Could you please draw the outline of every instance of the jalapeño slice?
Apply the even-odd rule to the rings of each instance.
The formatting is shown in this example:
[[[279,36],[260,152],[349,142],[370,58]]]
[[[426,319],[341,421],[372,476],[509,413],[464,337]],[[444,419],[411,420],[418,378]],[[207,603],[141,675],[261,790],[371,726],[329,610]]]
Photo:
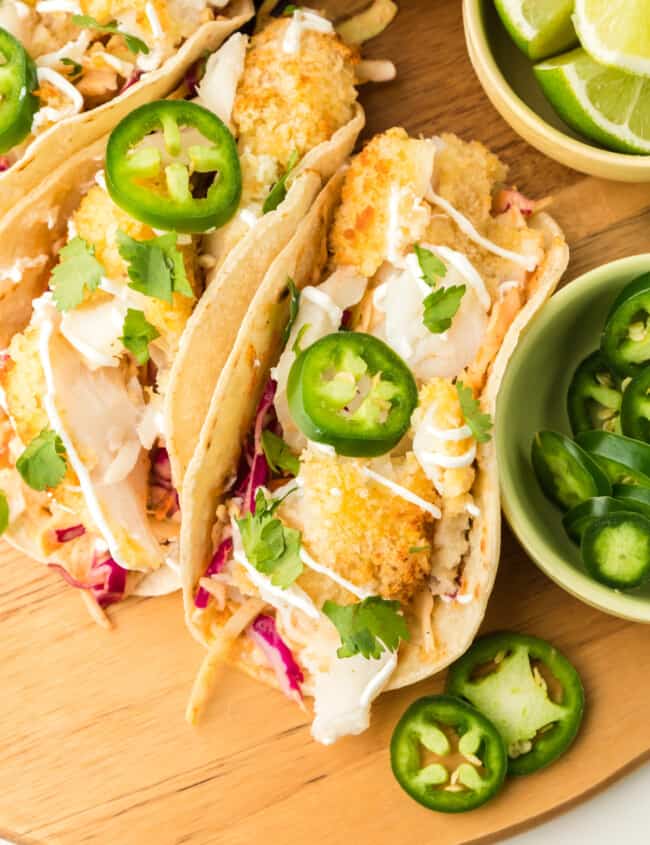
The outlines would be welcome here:
[[[576,736],[583,716],[584,696],[581,680],[573,665],[549,643],[536,637],[504,632],[486,636],[476,641],[467,653],[451,666],[447,679],[446,693],[464,698],[482,712],[498,729],[504,741],[508,756],[508,772],[516,775],[532,773],[555,761],[568,747]]]
[[[574,435],[584,431],[600,428],[612,431],[619,430],[619,414],[621,406],[621,394],[620,381],[607,364],[600,351],[596,351],[585,358],[576,369],[568,390],[567,408],[572,430]]]
[[[614,512],[630,510],[625,503],[609,496],[603,496],[590,499],[576,506],[565,514],[562,521],[565,529],[570,538],[579,544],[583,534],[588,525],[596,519],[607,516]]]
[[[621,423],[622,433],[627,436],[650,444],[650,367],[648,367],[628,384],[623,395],[621,410]]]
[[[631,438],[603,431],[590,431],[578,435],[577,442],[585,450],[597,461],[609,478],[612,484],[637,484],[641,486],[650,488],[650,445]]]
[[[639,374],[646,364],[650,362],[650,273],[646,273],[634,280],[624,288],[615,301],[607,319],[601,340],[601,350],[610,367],[621,376],[633,376]]]
[[[0,28],[0,154],[7,152],[21,142],[30,133],[34,115],[39,108],[39,99],[33,93],[38,87],[37,71],[34,63],[20,42],[5,29]]]
[[[106,184],[112,199],[125,211],[138,220],[160,229],[186,233],[203,232],[224,225],[236,211],[241,197],[241,170],[235,139],[222,121],[210,111],[194,103],[178,100],[165,100],[146,104],[134,110],[118,124],[109,137],[106,155]],[[182,129],[191,130],[192,142],[186,142]],[[201,137],[201,143],[194,143],[197,135]]]
[[[417,388],[411,371],[399,356],[382,341],[370,335],[356,332],[340,332],[325,336],[299,354],[292,366],[288,381],[288,403],[295,423],[309,439],[330,445],[342,456],[376,456],[390,451],[408,430],[412,413],[418,402]]]
[[[588,454],[569,438],[557,432],[541,431],[534,437],[531,453],[533,467],[543,491],[548,498],[564,509],[570,509],[591,498],[598,496],[607,496],[611,494],[611,486],[604,472]]]
[[[625,505],[625,510],[637,512],[643,514],[650,519],[650,489],[635,485],[615,484],[613,488],[613,497]]]
[[[407,709],[394,730],[390,746],[392,770],[400,786],[413,798],[425,807],[439,812],[456,813],[475,809],[493,797],[502,787],[507,769],[507,760],[504,744],[495,726],[483,715],[463,701],[446,695],[419,698]]]
[[[616,589],[631,589],[642,583],[650,572],[650,520],[639,513],[621,512],[594,521],[587,527],[582,537],[581,550],[584,563],[589,573],[599,582]]]

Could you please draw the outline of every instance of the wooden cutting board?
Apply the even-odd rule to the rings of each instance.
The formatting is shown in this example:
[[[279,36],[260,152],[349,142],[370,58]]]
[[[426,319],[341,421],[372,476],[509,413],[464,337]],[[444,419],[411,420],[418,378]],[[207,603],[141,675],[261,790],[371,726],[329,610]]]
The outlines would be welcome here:
[[[648,652],[649,630],[599,613],[565,594],[535,568],[506,529],[500,571],[484,627],[514,629],[549,638],[567,653],[584,678],[588,707],[582,732],[570,753],[546,772],[509,783],[499,798],[481,810],[456,818],[429,813],[403,794],[391,775],[387,748],[393,726],[407,705],[418,696],[442,689],[442,677],[381,698],[375,707],[371,730],[326,749],[311,742],[307,717],[279,694],[233,672],[224,675],[206,719],[194,730],[184,725],[183,708],[202,652],[183,629],[180,597],[130,601],[111,613],[117,625],[110,634],[90,622],[79,596],[58,577],[3,546],[0,552],[0,835],[21,843],[124,845],[249,845],[256,840],[268,845],[348,845],[352,842],[377,845],[446,845],[493,840],[566,807],[646,757],[650,748]],[[483,141],[511,164],[513,181],[533,196],[556,195],[554,212],[573,247],[567,280],[608,260],[648,250],[650,186],[615,185],[580,176],[544,158],[512,133],[483,95],[465,53],[459,0],[403,0],[398,20],[371,48],[372,56],[393,58],[399,68],[398,82],[364,91],[369,134],[396,124],[427,135],[446,130]]]

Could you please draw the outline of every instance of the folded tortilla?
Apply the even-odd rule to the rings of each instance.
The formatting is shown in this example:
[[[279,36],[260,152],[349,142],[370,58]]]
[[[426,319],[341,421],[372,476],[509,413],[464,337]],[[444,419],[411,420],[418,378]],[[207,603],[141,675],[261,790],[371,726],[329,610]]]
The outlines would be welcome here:
[[[0,305],[3,315],[0,348],[9,347],[0,363],[0,384],[5,389],[0,456],[0,487],[10,499],[10,523],[5,537],[35,559],[58,564],[78,586],[88,585],[87,571],[96,539],[120,568],[134,573],[134,590],[155,594],[180,586],[170,547],[176,546],[180,517],[176,508],[159,516],[154,538],[148,528],[152,487],[172,495],[182,487],[184,465],[194,448],[209,400],[244,316],[269,267],[304,220],[322,187],[348,156],[365,119],[354,88],[356,51],[344,45],[328,22],[319,18],[320,31],[306,29],[294,52],[276,49],[290,23],[285,17],[250,39],[237,33],[207,60],[205,77],[198,84],[198,101],[230,124],[238,142],[243,181],[242,203],[228,223],[217,231],[176,237],[195,296],[193,300],[175,292],[170,303],[132,291],[125,264],[116,247],[120,229],[136,240],[149,241],[161,233],[131,217],[110,199],[103,176],[105,136],[69,158],[0,222]],[[104,269],[99,290],[62,315],[47,291],[62,246],[80,237]],[[70,470],[59,486],[42,492],[27,488],[14,466],[21,452],[46,426],[61,436]],[[122,312],[135,296],[141,299],[127,307],[142,310],[161,335],[149,344],[156,373],[138,367],[122,345]],[[293,121],[284,123],[284,156],[273,133],[274,114],[286,95],[280,83],[297,72],[302,80]],[[325,102],[320,81],[324,75],[343,90],[340,101]],[[286,193],[270,211],[263,205],[281,176],[286,175]],[[289,174],[284,170],[295,149],[298,162]],[[340,61],[337,72],[331,71],[332,54]],[[157,426],[152,447],[150,426]],[[118,316],[110,311],[111,303],[118,305]],[[257,79],[261,62],[265,80]]]
[[[293,238],[272,264],[251,306],[220,377],[187,475],[182,499],[181,568],[187,624],[194,637],[209,649],[189,702],[188,719],[194,722],[205,702],[219,662],[227,659],[253,676],[284,689],[291,696],[314,695],[314,736],[323,743],[367,728],[370,701],[379,691],[412,684],[441,670],[468,649],[483,618],[497,569],[501,544],[498,472],[493,441],[477,443],[471,485],[459,498],[467,514],[456,531],[453,520],[439,521],[429,533],[430,558],[422,564],[429,575],[403,605],[412,635],[409,642],[401,642],[395,666],[387,668],[388,651],[358,701],[345,701],[367,668],[360,657],[336,658],[337,632],[322,613],[315,621],[310,610],[325,596],[349,605],[361,595],[354,550],[337,559],[331,551],[356,518],[360,539],[379,535],[376,558],[381,557],[381,531],[373,523],[372,504],[359,515],[342,513],[331,497],[340,497],[342,484],[325,494],[321,514],[291,505],[292,497],[305,496],[305,485],[327,484],[331,465],[341,473],[362,471],[369,461],[320,456],[317,444],[303,443],[275,396],[275,408],[286,440],[302,449],[298,493],[292,491],[277,512],[286,524],[301,530],[308,561],[290,599],[243,559],[234,519],[247,511],[241,496],[242,450],[248,442],[270,371],[281,380],[283,336],[288,310],[287,279],[301,289],[326,284],[308,297],[326,310],[336,273],[364,279],[369,285],[360,303],[349,310],[346,327],[362,331],[372,328],[378,294],[386,297],[385,284],[412,270],[413,243],[430,247],[446,266],[448,278],[465,283],[468,310],[487,294],[472,357],[442,377],[419,378],[420,392],[444,388],[460,377],[479,400],[482,411],[493,415],[500,381],[519,336],[556,287],[568,261],[568,248],[554,219],[514,190],[497,190],[506,175],[504,166],[478,143],[465,144],[453,136],[414,141],[401,130],[391,130],[378,137],[325,187]],[[401,482],[395,496],[405,513],[404,497],[428,499],[421,481]],[[308,346],[314,339],[297,317],[283,355],[297,342]],[[225,566],[214,555],[231,531],[236,553]],[[255,619],[265,627],[275,624],[275,648],[261,643]],[[440,346],[423,364],[437,372],[448,353]],[[456,548],[460,551],[446,583],[441,560]],[[396,557],[393,568],[406,584],[413,568]],[[379,485],[363,495],[386,496],[387,479],[375,472]],[[452,500],[431,492],[431,503],[445,511]],[[319,553],[328,557],[326,574],[317,578],[311,566],[322,563]],[[389,346],[404,348],[399,328],[389,333]],[[294,659],[293,682],[287,680],[287,649]],[[386,519],[386,538],[400,532],[393,520]],[[406,315],[401,327],[405,337],[415,319]],[[374,591],[388,599],[396,595],[380,585]],[[396,454],[414,448],[409,435]],[[339,586],[347,580],[357,596]],[[413,290],[425,283],[412,276]],[[392,315],[403,306],[394,298]],[[286,478],[282,495],[292,490]]]

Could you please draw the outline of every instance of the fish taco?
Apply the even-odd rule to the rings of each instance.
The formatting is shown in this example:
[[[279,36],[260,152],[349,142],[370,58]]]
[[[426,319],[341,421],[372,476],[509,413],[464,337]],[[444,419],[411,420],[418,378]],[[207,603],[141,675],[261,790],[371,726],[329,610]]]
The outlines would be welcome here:
[[[207,649],[188,704],[187,719],[194,723],[206,701],[220,664],[229,661],[302,703],[305,696],[313,697],[313,736],[324,744],[367,728],[371,703],[382,691],[413,683],[442,669],[467,649],[482,619],[498,565],[500,538],[499,489],[491,428],[496,396],[504,368],[521,332],[557,285],[569,259],[564,237],[543,206],[508,187],[506,167],[478,142],[467,143],[452,135],[415,140],[398,128],[377,136],[328,183],[286,249],[276,258],[255,298],[219,380],[183,490],[184,521],[181,536],[181,571],[188,628]]]
[[[293,19],[274,20],[252,38],[236,33],[209,57],[195,88],[182,87],[173,99],[150,102],[128,114],[109,135],[70,158],[0,224],[0,301],[7,318],[2,327],[0,373],[3,409],[0,486],[9,514],[5,537],[36,559],[53,564],[82,594],[97,618],[107,623],[101,608],[133,592],[160,592],[178,588],[179,498],[183,460],[177,449],[192,449],[200,429],[200,401],[193,403],[191,425],[178,418],[189,386],[209,397],[251,300],[270,266],[304,219],[325,182],[347,157],[364,122],[356,98],[357,51],[345,45],[327,20],[314,14],[298,30],[299,43],[282,50]],[[302,71],[291,119],[278,122],[278,103],[284,100],[300,63]]]
[[[39,0],[4,0],[0,5],[0,51],[3,67],[3,103],[0,118],[0,210],[7,210],[65,159],[110,130],[120,118],[142,103],[167,95],[205,51],[214,51],[225,38],[254,15],[253,0]]]

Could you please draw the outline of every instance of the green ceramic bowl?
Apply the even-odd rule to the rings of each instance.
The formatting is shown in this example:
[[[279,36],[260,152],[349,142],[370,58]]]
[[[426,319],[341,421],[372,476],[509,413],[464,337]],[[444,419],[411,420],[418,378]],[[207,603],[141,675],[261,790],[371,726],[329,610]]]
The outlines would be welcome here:
[[[606,179],[637,182],[650,181],[650,155],[646,156],[612,152],[591,143],[577,134],[560,119],[546,99],[534,76],[531,62],[514,44],[501,22],[494,5],[494,0],[463,0],[463,16],[466,41],[471,62],[486,94],[494,106],[519,135],[546,155],[571,168]]]
[[[567,538],[561,523],[561,512],[543,496],[531,466],[530,453],[532,437],[539,429],[553,429],[571,435],[566,406],[567,389],[576,366],[585,356],[598,347],[600,334],[608,311],[618,292],[635,277],[650,270],[650,253],[615,261],[581,276],[553,296],[522,338],[509,364],[498,396],[496,419],[496,446],[500,470],[503,508],[510,525],[528,554],[549,577],[577,598],[610,614],[631,620],[650,623],[650,583],[625,594],[597,583],[585,573],[578,548]]]

